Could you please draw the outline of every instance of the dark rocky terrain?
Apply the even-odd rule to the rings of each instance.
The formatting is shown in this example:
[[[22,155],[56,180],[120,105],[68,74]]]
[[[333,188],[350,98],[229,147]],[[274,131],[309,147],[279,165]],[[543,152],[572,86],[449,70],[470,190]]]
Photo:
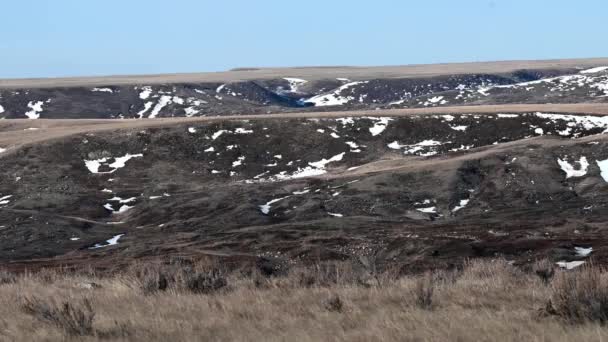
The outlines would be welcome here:
[[[276,113],[522,103],[603,103],[608,97],[608,70],[565,69],[520,70],[506,74],[445,75],[426,78],[382,78],[360,81],[328,79],[305,82],[283,78],[216,83],[13,89],[0,90],[4,120],[0,120],[0,135],[8,136],[45,134],[45,129],[14,118],[137,118],[242,114],[242,119],[191,122],[171,121],[152,127],[129,126],[134,120],[126,120],[123,128],[96,131],[87,129],[30,143],[0,141],[0,217],[0,263],[15,268],[55,265],[113,267],[148,258],[215,256],[233,261],[263,258],[277,262],[310,262],[372,255],[380,264],[396,263],[405,271],[456,266],[469,257],[502,257],[522,265],[545,257],[570,268],[594,258],[599,264],[608,260],[605,229],[608,217],[608,115],[532,112],[453,113],[443,113],[396,116],[345,112],[343,117],[293,118],[283,114],[245,117],[249,114]]]

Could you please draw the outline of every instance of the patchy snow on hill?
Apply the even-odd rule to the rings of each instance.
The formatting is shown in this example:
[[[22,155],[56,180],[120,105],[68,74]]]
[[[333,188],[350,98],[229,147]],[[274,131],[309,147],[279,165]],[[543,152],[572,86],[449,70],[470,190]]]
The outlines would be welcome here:
[[[328,94],[323,94],[304,100],[305,103],[311,103],[317,106],[335,106],[342,105],[346,104],[355,99],[354,95],[343,95],[343,92],[356,85],[368,83],[368,81],[361,81],[359,82],[351,82],[343,85],[338,88],[332,92]]]
[[[137,114],[140,119],[143,118],[144,114],[149,111],[152,107],[154,103],[155,102],[146,102],[143,109],[137,113]]]
[[[608,116],[596,116],[586,115],[588,116],[578,115],[558,114],[537,112],[535,114],[537,117],[549,120],[554,123],[556,123],[559,121],[567,122],[567,126],[573,128],[577,127],[585,130],[600,129],[604,129],[604,133],[608,133]]]
[[[393,120],[392,118],[386,117],[365,117],[370,120],[375,121],[375,123],[373,127],[369,128],[370,133],[374,136],[380,135],[387,127],[389,122]]]
[[[124,167],[129,160],[133,158],[139,158],[143,157],[143,154],[137,154],[133,155],[129,154],[124,155],[126,156],[118,157],[114,157],[114,163],[108,164],[109,158],[103,158],[95,160],[84,160],[86,166],[92,174],[109,174],[113,173],[119,169]],[[110,168],[112,168],[112,170],[105,172],[100,172],[99,170],[102,165],[106,165]]]
[[[460,200],[459,205],[453,208],[452,211],[453,212],[457,212],[462,209],[466,207],[470,201],[470,199],[463,199],[465,200]]]
[[[0,205],[5,205],[10,203],[10,199],[14,196],[10,195],[7,195],[3,196],[0,195]]]
[[[126,234],[120,234],[115,236],[114,236],[106,241],[104,244],[97,244],[90,248],[91,249],[96,249],[110,246],[117,245],[121,237],[125,235]]]
[[[602,178],[607,182],[608,182],[608,159],[606,160],[600,161],[596,161],[601,173]]]
[[[94,88],[93,87],[92,92],[99,92],[114,93],[114,91],[110,88]]]
[[[593,248],[591,247],[587,248],[579,247],[575,247],[575,250],[576,256],[581,257],[585,257],[589,256],[593,251]]]
[[[421,208],[415,209],[418,211],[425,213],[436,213],[436,208],[434,205],[433,207]]]
[[[271,205],[280,201],[288,198],[292,196],[285,196],[285,197],[274,199],[270,201],[265,204],[259,206],[260,210],[264,215],[268,215],[269,214],[271,209]]]
[[[163,108],[171,103],[172,103],[172,96],[164,95],[162,95],[159,101],[154,108],[149,116],[149,118],[156,118]]]
[[[287,91],[294,93],[298,93],[299,91],[298,87],[309,82],[307,81],[302,79],[296,78],[283,78],[289,83],[290,89]]]
[[[556,263],[559,267],[569,270],[576,268],[584,264],[586,262],[584,261],[574,261],[568,262],[564,261],[560,261]]]
[[[566,173],[566,179],[571,178],[582,177],[586,175],[588,170],[589,164],[586,157],[582,156],[576,163],[578,163],[580,167],[577,170],[573,165],[566,161],[558,158],[558,163],[563,171]]]
[[[38,119],[40,116],[40,114],[43,110],[43,106],[44,102],[42,101],[35,101],[37,102],[30,101],[27,106],[27,107],[31,109],[31,110],[25,113],[25,116],[29,118],[30,119]]]
[[[332,162],[338,161],[342,160],[345,154],[345,152],[344,152],[329,158],[331,159],[323,159],[319,161],[315,162],[309,162],[309,165],[315,168],[320,169],[324,169],[326,165]]]
[[[141,88],[142,90],[139,95],[139,98],[143,100],[145,100],[149,98],[152,92],[152,88],[150,86],[146,86]]]
[[[608,66],[601,66],[603,67],[598,67],[585,70],[584,70],[579,73],[584,74],[592,74],[602,72],[608,70]]]

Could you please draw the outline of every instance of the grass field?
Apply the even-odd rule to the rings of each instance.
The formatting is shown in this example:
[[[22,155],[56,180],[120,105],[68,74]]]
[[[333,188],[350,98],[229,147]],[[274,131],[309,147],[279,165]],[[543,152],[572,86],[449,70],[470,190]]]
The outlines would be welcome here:
[[[592,267],[568,272],[553,269],[550,263],[540,262],[528,270],[522,270],[499,260],[469,262],[463,269],[399,277],[389,271],[376,274],[372,268],[360,266],[356,263],[323,264],[308,268],[235,270],[225,271],[211,265],[137,265],[119,275],[103,276],[45,271],[41,273],[19,275],[3,274],[0,289],[0,335],[2,340],[22,341],[107,340],[142,341],[470,341],[600,341],[608,339],[608,330],[603,324],[608,318],[608,274]]]

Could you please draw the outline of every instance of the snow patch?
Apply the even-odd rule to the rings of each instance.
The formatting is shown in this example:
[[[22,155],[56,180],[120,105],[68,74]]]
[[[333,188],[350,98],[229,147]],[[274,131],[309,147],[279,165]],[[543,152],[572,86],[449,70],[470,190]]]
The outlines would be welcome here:
[[[92,174],[110,174],[125,166],[126,162],[133,158],[138,158],[143,157],[143,154],[135,154],[137,155],[126,154],[125,156],[119,157],[115,157],[115,163],[107,164],[109,158],[103,158],[95,160],[84,160],[86,166]],[[109,167],[113,169],[113,170],[105,172],[99,172],[99,168],[103,165],[106,165]]]
[[[601,66],[603,67],[599,67],[588,69],[579,72],[582,74],[590,74],[602,72],[608,70],[608,66]]]
[[[587,248],[579,247],[575,247],[575,252],[578,257],[586,257],[590,255],[593,251],[593,248],[591,247]]]
[[[373,117],[368,117],[368,119],[375,121],[376,121],[373,127],[369,128],[369,130],[372,135],[372,136],[376,136],[382,133],[387,127],[389,122],[393,120],[392,118],[384,117],[377,117],[379,118]]]
[[[586,176],[589,164],[586,158],[583,155],[577,163],[581,166],[576,170],[573,165],[566,161],[558,158],[558,163],[563,171],[566,173],[566,178],[581,177]]]
[[[110,88],[93,88],[92,91],[95,92],[102,92],[113,93],[114,91]]]
[[[42,101],[35,101],[37,102],[30,101],[27,106],[27,107],[31,109],[31,110],[25,113],[25,116],[29,118],[30,119],[38,119],[40,116],[40,114],[43,110],[43,106],[44,102]]]
[[[351,82],[343,85],[331,93],[319,95],[303,101],[306,103],[312,103],[316,106],[335,106],[342,105],[346,104],[355,99],[354,96],[343,96],[341,93],[356,85],[368,83],[368,81],[364,81],[362,82]]]
[[[574,261],[568,262],[564,261],[560,261],[556,263],[559,267],[569,270],[576,268],[584,264],[586,262],[584,261]]]
[[[274,199],[270,201],[263,205],[261,205],[259,206],[260,210],[264,215],[268,215],[271,209],[271,205],[275,203],[290,197],[292,196],[285,196],[285,197]]]
[[[94,246],[90,248],[92,249],[96,249],[110,246],[117,245],[121,237],[125,235],[126,234],[121,234],[114,236],[106,241],[105,244],[97,244]]]
[[[606,160],[600,161],[596,161],[601,173],[602,178],[607,182],[608,182],[608,159]]]

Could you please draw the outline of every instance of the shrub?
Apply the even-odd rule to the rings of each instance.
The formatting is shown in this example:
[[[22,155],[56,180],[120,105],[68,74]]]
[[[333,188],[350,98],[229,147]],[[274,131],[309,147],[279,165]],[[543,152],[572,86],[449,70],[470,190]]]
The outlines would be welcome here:
[[[548,259],[544,259],[537,262],[533,265],[533,270],[536,275],[542,280],[545,285],[549,284],[553,278],[555,274],[555,268],[553,264]]]
[[[545,309],[546,314],[558,316],[572,323],[597,322],[603,324],[608,323],[608,285],[605,278],[602,278],[601,271],[599,268],[591,266],[583,268],[580,272],[561,272],[552,285],[552,296]]]
[[[332,312],[336,312],[340,313],[343,312],[344,308],[344,303],[340,297],[341,296],[335,295],[328,299],[325,303],[325,307],[328,311]]]
[[[141,286],[142,290],[145,295],[149,295],[154,294],[160,291],[165,291],[168,287],[168,282],[167,278],[163,273],[159,271],[153,272],[148,272],[143,275],[141,279]]]
[[[95,313],[89,300],[85,298],[81,301],[77,303],[67,302],[58,303],[54,301],[45,301],[36,297],[23,297],[21,307],[24,312],[45,323],[55,326],[70,335],[75,336],[90,336],[94,335],[93,322]]]
[[[417,306],[423,309],[431,309],[433,305],[433,298],[435,287],[432,274],[431,273],[427,273],[419,278],[416,282],[414,289],[415,301]]]
[[[4,285],[16,283],[17,279],[16,275],[13,273],[5,271],[0,271],[0,285]]]
[[[201,294],[209,294],[217,291],[224,288],[228,285],[226,278],[222,276],[218,270],[215,269],[210,271],[204,272],[199,272],[191,274],[186,274],[184,281],[185,283],[185,287],[190,291],[194,293]]]

